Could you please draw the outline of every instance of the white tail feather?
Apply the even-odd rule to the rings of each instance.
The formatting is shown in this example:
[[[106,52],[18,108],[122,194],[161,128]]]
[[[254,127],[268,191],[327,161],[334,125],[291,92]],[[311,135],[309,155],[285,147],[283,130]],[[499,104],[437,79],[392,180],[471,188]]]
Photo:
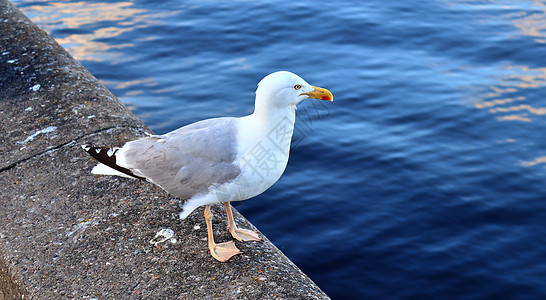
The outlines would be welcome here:
[[[133,177],[118,171],[107,166],[101,163],[100,163],[92,169],[92,174],[101,175],[110,175],[123,177],[128,178],[135,179],[135,177]]]

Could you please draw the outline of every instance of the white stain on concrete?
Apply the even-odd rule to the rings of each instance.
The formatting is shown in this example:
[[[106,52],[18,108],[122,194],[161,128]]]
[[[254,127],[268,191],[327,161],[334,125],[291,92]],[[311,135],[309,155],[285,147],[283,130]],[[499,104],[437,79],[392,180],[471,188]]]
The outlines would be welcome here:
[[[37,84],[32,87],[30,88],[34,91],[38,91],[40,89],[41,85],[39,84]]]
[[[39,130],[34,133],[26,138],[25,140],[21,142],[17,142],[17,143],[22,144],[24,144],[31,141],[37,136],[41,134],[44,134],[52,132],[56,130],[58,128],[55,126],[49,126],[49,127]]]
[[[166,229],[162,229],[158,231],[153,239],[148,242],[154,245],[154,246],[160,243],[164,242],[170,238],[172,243],[176,243],[176,239],[174,237],[173,239],[174,233],[175,232],[171,229],[167,228]]]

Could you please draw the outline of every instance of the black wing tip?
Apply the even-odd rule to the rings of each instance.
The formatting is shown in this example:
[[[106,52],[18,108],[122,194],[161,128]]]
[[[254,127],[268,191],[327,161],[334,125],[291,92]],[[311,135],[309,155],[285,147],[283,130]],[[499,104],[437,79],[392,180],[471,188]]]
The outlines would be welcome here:
[[[81,146],[83,150],[87,152],[92,156],[96,158],[97,155],[99,157],[105,155],[108,157],[110,157],[114,156],[115,158],[115,151],[117,151],[118,150],[113,147],[105,146],[95,146],[87,144],[82,144]],[[100,153],[103,152],[105,153]]]
[[[88,153],[94,158],[101,163],[109,167],[125,174],[141,180],[147,180],[144,177],[136,175],[130,170],[126,168],[120,166],[116,164],[116,152],[120,149],[115,147],[103,146],[94,146],[86,144],[81,145],[82,149]]]

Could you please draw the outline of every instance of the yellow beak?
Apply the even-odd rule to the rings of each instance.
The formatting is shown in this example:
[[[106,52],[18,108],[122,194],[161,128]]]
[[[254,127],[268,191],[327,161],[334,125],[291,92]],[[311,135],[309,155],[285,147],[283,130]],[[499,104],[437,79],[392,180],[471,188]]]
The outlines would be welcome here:
[[[314,86],[313,85],[314,90],[310,92],[300,94],[300,96],[302,95],[306,95],[310,98],[323,100],[328,101],[333,101],[333,97],[332,93],[328,90],[327,89]]]

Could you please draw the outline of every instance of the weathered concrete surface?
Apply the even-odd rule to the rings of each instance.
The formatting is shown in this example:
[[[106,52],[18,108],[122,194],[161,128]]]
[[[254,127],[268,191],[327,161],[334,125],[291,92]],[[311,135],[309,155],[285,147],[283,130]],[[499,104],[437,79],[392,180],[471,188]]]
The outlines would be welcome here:
[[[5,0],[0,0],[0,261],[0,300],[25,298],[48,299],[76,298],[81,299],[208,299],[215,298],[280,299],[324,299],[326,295],[273,245],[266,238],[264,242],[236,243],[245,254],[235,256],[227,263],[219,263],[212,258],[207,249],[205,224],[201,208],[182,223],[178,218],[181,203],[153,185],[128,179],[91,176],[90,171],[95,164],[79,147],[80,143],[119,144],[142,135],[147,128],[102,85],[54,41]],[[214,221],[218,241],[231,240],[226,230],[225,214],[219,206],[212,211],[221,216]],[[153,246],[149,242],[162,227],[174,230],[176,241],[169,241]],[[237,212],[236,221],[244,228],[254,227]]]

